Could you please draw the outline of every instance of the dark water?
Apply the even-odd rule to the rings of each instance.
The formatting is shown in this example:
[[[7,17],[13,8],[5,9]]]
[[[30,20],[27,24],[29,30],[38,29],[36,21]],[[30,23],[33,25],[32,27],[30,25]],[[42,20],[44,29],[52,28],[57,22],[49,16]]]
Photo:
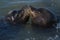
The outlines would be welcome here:
[[[7,22],[3,21],[5,22],[1,21],[0,24],[0,40],[60,40],[60,24],[59,22],[56,28],[46,29],[41,29],[33,27],[29,24],[23,25],[25,24],[19,25],[9,25]],[[59,12],[60,8],[60,5],[59,7],[60,0],[0,0],[0,18],[1,18],[7,14],[10,10],[16,9],[20,9],[25,5],[31,5],[38,8],[41,7],[49,8],[51,10],[59,17],[60,15],[60,10]]]

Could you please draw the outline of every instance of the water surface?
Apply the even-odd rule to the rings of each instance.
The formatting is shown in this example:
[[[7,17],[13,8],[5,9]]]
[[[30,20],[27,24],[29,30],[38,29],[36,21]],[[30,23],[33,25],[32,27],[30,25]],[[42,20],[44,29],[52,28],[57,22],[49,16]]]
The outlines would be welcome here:
[[[29,24],[23,25],[24,24],[20,25],[9,25],[8,23],[4,22],[0,22],[0,40],[60,40],[60,24],[59,22],[56,28],[46,29],[41,29],[33,27]],[[8,14],[7,13],[11,10],[16,9],[16,10],[20,9],[25,5],[32,5],[32,6],[37,8],[44,7],[49,9],[53,11],[59,18],[58,19],[60,18],[59,15],[60,17],[60,10],[59,12],[60,8],[59,4],[60,2],[59,3],[60,0],[0,0],[0,18],[4,18],[2,17]]]

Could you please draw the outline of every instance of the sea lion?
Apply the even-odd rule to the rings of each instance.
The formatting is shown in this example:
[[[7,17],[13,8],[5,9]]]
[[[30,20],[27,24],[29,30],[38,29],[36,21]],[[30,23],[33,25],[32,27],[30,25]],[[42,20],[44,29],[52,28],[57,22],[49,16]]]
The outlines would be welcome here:
[[[10,11],[6,17],[6,18],[9,23],[16,24],[21,24],[21,23],[25,24],[29,21],[29,17],[31,17],[31,24],[34,25],[35,24],[41,27],[41,26],[44,27],[50,27],[58,25],[57,24],[57,19],[55,15],[53,14],[54,13],[49,10],[44,8],[38,8],[38,9],[34,7],[30,6],[24,6],[24,8],[23,6],[21,10],[14,10]]]

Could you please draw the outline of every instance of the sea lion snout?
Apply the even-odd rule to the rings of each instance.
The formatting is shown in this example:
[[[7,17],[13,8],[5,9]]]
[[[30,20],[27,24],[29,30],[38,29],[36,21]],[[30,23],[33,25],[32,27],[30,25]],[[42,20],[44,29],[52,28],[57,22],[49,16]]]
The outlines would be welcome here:
[[[12,10],[8,12],[7,19],[8,21],[14,23],[14,21],[15,21],[18,14],[17,10]]]

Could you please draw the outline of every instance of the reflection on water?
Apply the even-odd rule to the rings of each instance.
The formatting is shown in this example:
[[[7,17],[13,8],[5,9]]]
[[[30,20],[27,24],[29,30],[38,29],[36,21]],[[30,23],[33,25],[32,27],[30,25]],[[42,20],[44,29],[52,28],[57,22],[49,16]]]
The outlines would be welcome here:
[[[57,30],[59,30],[59,28],[57,29],[56,28],[50,28],[50,29],[40,29],[40,28],[34,27],[29,24],[26,25],[9,25],[9,24],[6,24],[4,25],[3,23],[2,26],[0,26],[0,40],[57,40],[58,39],[59,40],[60,39],[60,32],[59,31],[57,32]],[[4,26],[7,25],[7,26]],[[0,24],[1,25],[1,24]]]

